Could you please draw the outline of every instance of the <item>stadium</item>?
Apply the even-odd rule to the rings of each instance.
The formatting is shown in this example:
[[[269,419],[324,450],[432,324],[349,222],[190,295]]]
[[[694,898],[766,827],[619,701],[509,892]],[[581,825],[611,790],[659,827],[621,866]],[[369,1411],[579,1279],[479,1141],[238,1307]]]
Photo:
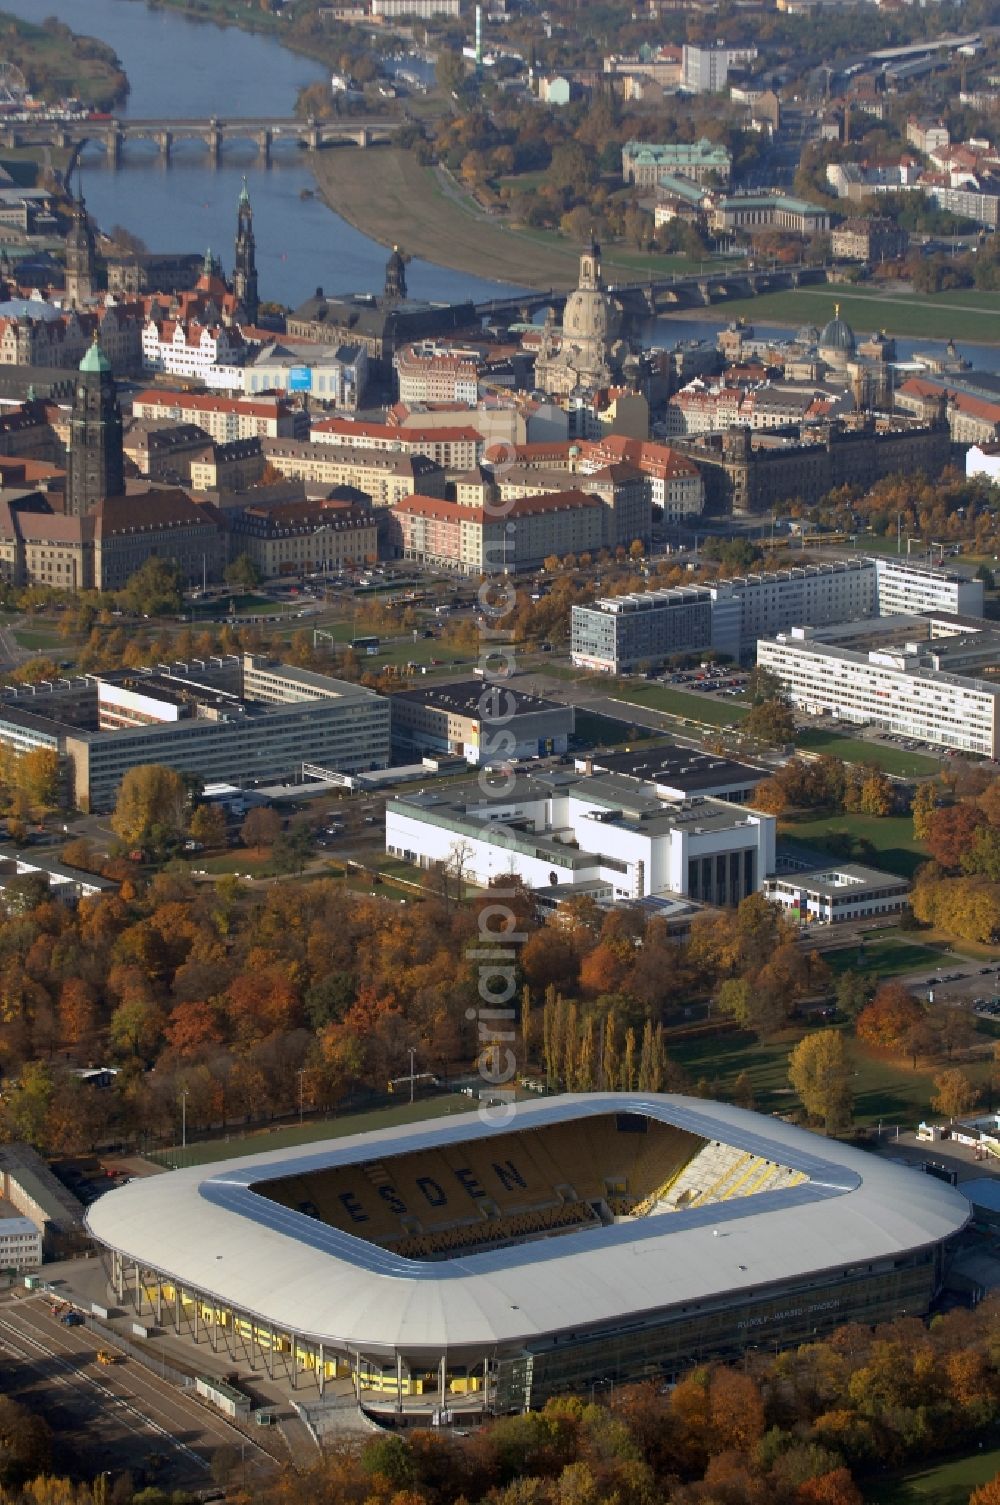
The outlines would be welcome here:
[[[102,1247],[117,1300],[153,1322],[299,1389],[349,1381],[365,1411],[400,1421],[441,1421],[535,1407],[555,1393],[647,1377],[669,1379],[702,1358],[801,1342],[846,1321],[873,1322],[927,1311],[940,1285],[948,1246],[970,1218],[968,1201],[933,1178],[768,1117],[719,1103],[670,1095],[587,1094],[519,1105],[509,1123],[498,1127],[473,1114],[246,1157],[137,1180],[100,1198],[89,1211],[89,1230]]]

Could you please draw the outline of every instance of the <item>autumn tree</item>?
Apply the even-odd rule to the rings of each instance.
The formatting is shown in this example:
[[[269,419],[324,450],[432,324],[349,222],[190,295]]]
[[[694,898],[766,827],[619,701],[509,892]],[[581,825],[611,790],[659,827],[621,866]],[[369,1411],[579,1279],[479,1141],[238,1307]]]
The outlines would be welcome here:
[[[33,810],[39,813],[56,808],[61,802],[59,755],[55,749],[38,747],[25,752],[17,759],[14,770],[14,779],[16,787],[26,798]]]
[[[891,814],[894,806],[894,792],[892,783],[884,771],[876,768],[868,770],[860,788],[859,809],[864,814],[881,817]]]
[[[129,579],[124,588],[116,594],[118,603],[122,610],[137,616],[177,615],[182,605],[180,574],[176,562],[153,554]]]
[[[992,1479],[973,1490],[970,1495],[968,1505],[1000,1505],[1000,1472]]]
[[[240,828],[240,836],[245,846],[255,848],[259,855],[264,847],[272,846],[281,832],[283,825],[280,815],[275,811],[265,806],[256,806],[248,813]]]
[[[911,807],[914,835],[916,839],[922,842],[926,841],[930,833],[932,820],[939,803],[940,787],[935,780],[929,780],[919,785],[915,791]]]
[[[931,1101],[935,1111],[951,1119],[960,1118],[971,1111],[979,1101],[980,1091],[964,1072],[957,1068],[949,1068],[934,1077],[935,1094]]]
[[[793,1049],[789,1058],[789,1079],[810,1118],[824,1121],[827,1132],[834,1132],[847,1126],[851,1113],[850,1066],[841,1031],[827,1029],[804,1037]]]
[[[753,705],[742,723],[742,732],[751,739],[771,746],[782,746],[793,742],[795,735],[794,715],[787,701],[781,697],[776,696]]]
[[[156,764],[143,764],[129,769],[122,779],[111,821],[114,832],[128,847],[164,849],[179,838],[184,828],[189,792],[182,776],[176,769]]]
[[[209,848],[224,846],[226,839],[226,820],[224,811],[219,805],[203,803],[196,806],[191,815],[188,829],[192,839]]]
[[[931,855],[942,867],[953,870],[960,867],[964,853],[970,845],[978,828],[986,822],[986,815],[978,806],[965,802],[959,804],[936,809],[928,820],[926,842]]]
[[[916,997],[899,982],[888,982],[880,986],[872,1000],[858,1015],[855,1028],[857,1037],[866,1044],[878,1049],[895,1050],[901,1048],[910,1032],[922,1021],[925,1010]]]

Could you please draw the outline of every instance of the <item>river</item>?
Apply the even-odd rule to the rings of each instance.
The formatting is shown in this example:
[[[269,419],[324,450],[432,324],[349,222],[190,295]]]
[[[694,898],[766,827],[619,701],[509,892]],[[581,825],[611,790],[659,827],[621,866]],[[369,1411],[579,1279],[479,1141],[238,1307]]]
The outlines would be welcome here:
[[[294,306],[321,285],[329,292],[381,290],[387,250],[336,215],[320,199],[301,196],[315,185],[297,147],[275,144],[271,166],[266,168],[249,143],[226,146],[220,168],[213,168],[200,144],[176,142],[169,167],[145,142],[128,145],[120,171],[109,168],[100,148],[87,148],[82,159],[86,202],[102,227],[120,224],[140,236],[153,251],[214,249],[231,266],[237,199],[244,173],[252,193],[261,297]],[[120,114],[140,118],[238,118],[251,114],[291,115],[299,88],[326,77],[325,67],[281,46],[275,39],[192,19],[172,9],[151,9],[137,0],[0,0],[0,9],[37,22],[41,15],[54,15],[78,32],[96,36],[115,47],[129,79],[132,91]],[[407,268],[411,294],[433,300],[484,299],[512,291],[504,285],[415,260]],[[643,331],[646,342],[662,347],[689,339],[712,339],[727,320],[723,307],[716,318],[659,318]],[[1000,349],[982,346],[966,352],[981,369],[1000,370]],[[941,348],[942,341],[898,339],[901,360],[917,349]],[[393,64],[429,78],[433,68],[422,59]],[[358,172],[364,172],[364,152],[357,151]],[[400,225],[399,241],[405,246],[406,224]],[[774,331],[775,338],[788,338],[790,330]]]
[[[231,266],[237,200],[244,173],[252,196],[261,297],[295,305],[321,285],[328,291],[381,291],[387,251],[331,211],[320,199],[300,197],[315,184],[296,147],[275,145],[271,167],[266,169],[249,143],[226,146],[220,168],[214,170],[199,143],[176,143],[169,168],[145,142],[128,144],[120,171],[109,169],[99,148],[87,148],[83,157],[84,192],[89,208],[103,229],[122,224],[157,251],[214,249]],[[298,89],[328,76],[324,66],[284,48],[272,38],[194,20],[172,9],[151,9],[135,0],[0,0],[0,9],[37,23],[43,16],[55,16],[77,32],[98,37],[114,47],[130,80],[131,94],[119,114],[141,118],[238,118],[249,115],[292,115]],[[408,269],[411,294],[434,300],[484,299],[511,291],[499,284],[414,260]],[[358,151],[358,172],[364,172],[364,156]],[[405,245],[405,225],[400,226],[400,242]]]

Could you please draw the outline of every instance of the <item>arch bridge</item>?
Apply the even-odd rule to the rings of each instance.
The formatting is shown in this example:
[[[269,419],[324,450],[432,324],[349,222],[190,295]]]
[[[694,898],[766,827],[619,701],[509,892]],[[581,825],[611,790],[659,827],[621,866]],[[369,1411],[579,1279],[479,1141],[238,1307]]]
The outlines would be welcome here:
[[[265,160],[269,160],[273,144],[285,140],[312,150],[346,142],[363,148],[388,139],[400,127],[401,121],[360,118],[325,120],[262,116],[227,120],[216,117],[201,119],[93,119],[71,122],[53,120],[36,124],[11,126],[0,131],[0,145],[9,148],[44,143],[64,149],[83,146],[87,142],[102,146],[111,165],[120,167],[127,144],[136,141],[152,142],[167,162],[177,142],[193,141],[204,145],[212,161],[218,166],[226,144],[237,141],[254,143]]]

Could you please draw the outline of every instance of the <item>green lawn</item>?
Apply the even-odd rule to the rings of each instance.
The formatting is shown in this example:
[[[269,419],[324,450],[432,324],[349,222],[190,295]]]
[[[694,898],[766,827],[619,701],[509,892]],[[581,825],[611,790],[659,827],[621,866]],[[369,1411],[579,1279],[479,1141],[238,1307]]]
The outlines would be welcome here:
[[[913,835],[912,820],[907,816],[877,817],[848,813],[783,820],[780,825],[780,836],[830,852],[844,860],[860,860],[856,857],[845,857],[837,838],[849,837],[854,843],[869,842],[875,853],[868,859],[880,868],[910,878],[920,864],[928,860],[926,851]]]
[[[966,1505],[971,1491],[992,1479],[1000,1470],[1000,1448],[992,1448],[930,1467],[924,1466],[879,1479],[861,1480],[864,1498],[871,1505]]]
[[[897,746],[848,737],[834,731],[808,728],[797,734],[796,741],[798,747],[804,751],[831,755],[845,762],[872,763],[882,768],[888,773],[903,776],[917,776],[938,773],[941,767],[940,759],[919,753],[908,751]]]
[[[1000,297],[995,293],[964,289],[930,296],[866,288],[853,288],[818,285],[751,298],[734,300],[721,304],[727,318],[744,317],[757,324],[772,322],[798,326],[805,323],[820,325],[833,316],[834,303],[839,303],[841,316],[860,333],[876,327],[902,337],[967,340],[985,343],[1000,343]]]
[[[577,708],[575,718],[575,741],[583,747],[608,746],[620,746],[648,738],[653,734],[649,728],[635,726],[627,721],[614,719],[594,712]]]
[[[147,1158],[174,1168],[204,1164],[244,1154],[251,1154],[417,1122],[469,1111],[474,1104],[459,1093],[445,1096],[363,1113],[349,1113],[339,1118],[322,1120],[270,1130],[263,1130],[189,1145],[183,1151],[178,1147],[165,1151],[152,1152]]]
[[[50,651],[59,651],[64,653],[66,646],[65,640],[61,638],[57,631],[40,626],[21,626],[13,628],[13,635],[21,647],[28,649]]]
[[[612,680],[609,686],[609,694],[614,698],[667,713],[673,716],[719,727],[732,725],[742,720],[748,713],[747,706],[733,701],[722,701],[706,694],[685,691],[652,682],[625,682]]]
[[[831,950],[823,950],[823,959],[836,977],[847,971],[862,971],[880,978],[903,975],[942,964],[954,963],[955,955],[939,943],[905,938],[897,931],[883,934],[870,934],[866,936],[863,950],[853,943]]]
[[[798,1101],[788,1084],[788,1054],[805,1031],[788,1029],[773,1040],[761,1042],[745,1032],[678,1042],[674,1047],[667,1036],[667,1057],[681,1065],[694,1082],[705,1079],[714,1095],[728,1096],[739,1073],[746,1072],[750,1079],[757,1108],[765,1112],[787,1112],[798,1108]],[[932,1079],[942,1067],[922,1064],[915,1072],[908,1064],[873,1056],[859,1049],[852,1040],[849,1045],[856,1065],[853,1083],[855,1124],[864,1127],[885,1123],[914,1126],[930,1112],[930,1102],[935,1090]],[[974,1079],[984,1079],[989,1070],[988,1063],[961,1064]]]

